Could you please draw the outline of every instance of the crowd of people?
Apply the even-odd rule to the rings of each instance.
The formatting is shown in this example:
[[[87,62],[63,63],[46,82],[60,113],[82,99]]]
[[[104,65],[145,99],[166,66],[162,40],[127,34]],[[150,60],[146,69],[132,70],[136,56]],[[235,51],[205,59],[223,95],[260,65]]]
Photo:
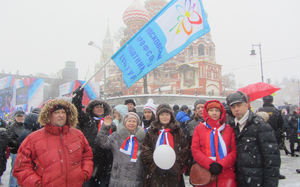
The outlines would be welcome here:
[[[281,162],[280,155],[280,149],[284,150],[286,154],[296,158],[300,156],[295,152],[299,150],[299,118],[297,106],[291,105],[280,111],[273,104],[273,96],[267,96],[263,98],[264,105],[255,112],[250,108],[247,95],[239,91],[230,94],[222,104],[219,100],[208,100],[200,99],[195,101],[192,110],[186,105],[171,107],[168,103],[156,104],[153,99],[149,99],[141,111],[136,111],[136,103],[134,99],[127,99],[124,103],[114,106],[101,99],[93,99],[85,108],[82,104],[82,100],[84,89],[80,87],[74,91],[72,102],[62,99],[52,99],[46,102],[41,110],[37,108],[28,114],[21,110],[14,111],[14,122],[9,125],[0,118],[0,176],[6,169],[6,162],[9,155],[12,160],[12,168],[8,187],[25,186],[32,186],[39,187],[43,186],[114,187],[158,187],[162,186],[181,187],[185,186],[184,175],[188,177],[199,177],[203,173],[195,173],[194,168],[199,167],[206,173],[204,177],[209,177],[209,181],[201,185],[209,187],[233,187],[238,186],[243,187],[254,186],[269,187],[278,186],[278,180],[286,177],[279,172]],[[163,145],[167,145],[175,156],[174,162],[167,168],[163,167],[157,160],[166,156],[162,155],[157,156],[158,148]],[[284,143],[285,138],[289,139],[290,145],[289,151]],[[192,184],[196,186],[201,184]],[[300,173],[299,169],[295,170]]]

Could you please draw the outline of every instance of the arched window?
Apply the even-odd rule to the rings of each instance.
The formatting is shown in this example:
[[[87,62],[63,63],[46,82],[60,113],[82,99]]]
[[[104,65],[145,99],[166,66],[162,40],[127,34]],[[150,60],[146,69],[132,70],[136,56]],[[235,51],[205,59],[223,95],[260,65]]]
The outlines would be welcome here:
[[[191,44],[189,47],[189,56],[193,56],[193,46]]]
[[[199,44],[198,49],[198,56],[204,56],[204,44]]]
[[[209,56],[212,57],[213,57],[213,48],[214,47],[210,46],[209,51]]]

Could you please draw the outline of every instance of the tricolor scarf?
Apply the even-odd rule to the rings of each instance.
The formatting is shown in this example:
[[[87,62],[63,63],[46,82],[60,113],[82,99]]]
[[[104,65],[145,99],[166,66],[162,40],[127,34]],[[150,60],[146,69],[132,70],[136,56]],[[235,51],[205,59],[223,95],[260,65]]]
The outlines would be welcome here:
[[[206,150],[207,153],[206,153],[208,157],[216,157],[216,161],[218,161],[227,156],[227,152],[226,145],[221,134],[221,131],[224,130],[225,126],[225,123],[218,128],[213,128],[208,124],[205,122],[206,123],[202,123],[207,127]]]
[[[104,120],[104,118],[94,117],[95,120],[99,120],[98,129],[98,133],[100,129],[102,124],[103,124]],[[112,133],[111,126],[108,134],[109,135]]]
[[[138,144],[138,142],[135,136],[136,135],[130,135],[124,142],[120,148],[120,150],[119,151],[127,155],[130,155],[131,156],[131,160],[129,161],[134,162],[138,161],[137,160]]]
[[[156,148],[161,145],[165,144],[171,146],[174,150],[174,144],[173,135],[169,132],[171,132],[171,130],[167,128],[159,131],[157,132],[159,132],[159,136],[156,143],[156,147],[154,148]]]
[[[145,129],[144,122],[142,120],[142,127],[146,133],[147,131],[150,127],[150,126],[146,128]]]

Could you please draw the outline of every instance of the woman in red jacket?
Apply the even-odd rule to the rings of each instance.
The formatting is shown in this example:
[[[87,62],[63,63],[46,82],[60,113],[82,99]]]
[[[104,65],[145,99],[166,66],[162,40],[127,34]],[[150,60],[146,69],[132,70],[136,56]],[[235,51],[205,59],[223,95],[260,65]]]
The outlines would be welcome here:
[[[224,123],[226,119],[226,112],[223,105],[217,100],[212,100],[206,102],[203,113],[204,123],[200,123],[195,129],[193,136],[191,150],[194,158],[197,163],[203,167],[210,171],[211,175],[217,176],[217,180],[204,186],[208,187],[236,187],[234,166],[236,158],[236,154],[235,135],[233,129],[228,125]]]

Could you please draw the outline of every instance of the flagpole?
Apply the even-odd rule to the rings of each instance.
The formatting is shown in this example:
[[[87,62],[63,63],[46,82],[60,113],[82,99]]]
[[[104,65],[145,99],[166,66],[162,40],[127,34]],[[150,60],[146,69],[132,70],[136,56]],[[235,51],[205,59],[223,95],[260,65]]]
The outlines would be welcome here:
[[[80,90],[82,90],[91,79],[102,69],[110,62],[111,58],[107,60],[99,69],[100,70],[96,70],[98,71],[93,75],[81,86]],[[77,95],[75,94],[72,96],[74,97]]]

